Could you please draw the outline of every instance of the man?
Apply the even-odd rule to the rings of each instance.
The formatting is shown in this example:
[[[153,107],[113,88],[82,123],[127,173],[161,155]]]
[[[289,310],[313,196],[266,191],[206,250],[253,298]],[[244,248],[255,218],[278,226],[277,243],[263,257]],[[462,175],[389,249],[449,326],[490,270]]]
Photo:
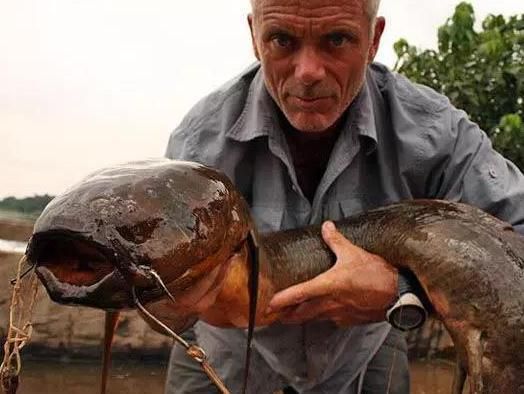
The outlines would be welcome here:
[[[245,195],[260,231],[270,231],[333,220],[400,200],[426,197],[459,200],[481,207],[524,230],[524,178],[517,168],[494,151],[486,135],[444,97],[427,88],[416,85],[373,62],[386,21],[376,16],[379,0],[252,0],[252,13],[248,18],[255,55],[260,62],[197,104],[171,136],[167,150],[167,157],[196,161],[222,169]],[[314,279],[275,295],[270,307],[287,311],[285,322],[256,330],[249,393],[268,393],[290,386],[300,393],[409,393],[409,378],[405,339],[385,321],[386,310],[397,300],[397,272],[382,259],[354,246],[328,223],[323,226],[323,238],[338,258],[335,267]],[[189,335],[205,348],[213,365],[233,392],[241,392],[245,339],[245,330],[215,328],[199,322]],[[212,385],[180,348],[174,347],[165,393],[214,392]]]

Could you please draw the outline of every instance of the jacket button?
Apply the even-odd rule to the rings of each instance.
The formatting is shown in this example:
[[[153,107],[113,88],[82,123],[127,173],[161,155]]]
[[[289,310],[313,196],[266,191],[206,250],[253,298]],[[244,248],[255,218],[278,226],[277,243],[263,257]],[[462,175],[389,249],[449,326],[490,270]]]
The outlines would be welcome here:
[[[489,175],[493,178],[496,178],[497,176],[497,174],[494,168],[492,167],[490,167],[488,173],[489,171]]]

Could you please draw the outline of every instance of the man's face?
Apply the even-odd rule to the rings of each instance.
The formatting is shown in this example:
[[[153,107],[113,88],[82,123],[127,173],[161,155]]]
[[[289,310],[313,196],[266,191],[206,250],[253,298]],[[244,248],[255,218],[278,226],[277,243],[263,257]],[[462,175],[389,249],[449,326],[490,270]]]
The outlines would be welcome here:
[[[384,26],[384,18],[377,18],[373,37],[369,18],[366,12],[366,0],[258,0],[258,5],[249,19],[255,53],[262,65],[267,89],[288,120],[296,129],[306,132],[318,132],[325,131],[337,121],[358,93],[363,83],[366,67],[374,58]]]

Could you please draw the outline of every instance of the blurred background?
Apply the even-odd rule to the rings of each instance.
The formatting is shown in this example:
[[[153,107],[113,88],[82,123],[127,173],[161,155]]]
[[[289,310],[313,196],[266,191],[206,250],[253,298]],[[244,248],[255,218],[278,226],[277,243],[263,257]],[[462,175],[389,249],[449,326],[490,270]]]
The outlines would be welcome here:
[[[0,200],[8,196],[23,197],[38,194],[57,194],[93,170],[111,164],[129,160],[163,155],[169,134],[196,101],[237,74],[254,61],[246,19],[249,8],[249,0],[194,0],[187,2],[160,0],[149,2],[134,0],[45,0],[0,0]],[[407,39],[411,45],[421,48],[437,48],[437,28],[451,16],[458,0],[383,0],[380,11],[388,21],[377,60],[393,68],[397,60],[392,44],[401,38]],[[472,0],[478,27],[488,13],[514,15],[524,12],[521,2],[513,0]]]
[[[196,101],[239,73],[254,61],[246,18],[249,8],[249,0],[193,0],[189,2],[172,1],[103,0],[0,0],[0,283],[5,284],[16,274],[16,264],[24,252],[35,218],[51,198],[95,169],[129,160],[163,156],[169,134]],[[497,149],[524,168],[524,5],[516,0],[472,0],[460,4],[455,0],[383,0],[379,14],[386,17],[387,23],[377,60],[416,81],[431,86],[447,95],[489,134]],[[68,308],[51,303],[44,292],[40,290],[33,317],[34,329],[32,341],[24,351],[21,393],[98,393],[100,346],[104,316],[102,312],[83,308]],[[153,332],[131,311],[122,317],[115,343],[115,367],[112,372],[109,393],[161,393],[166,363],[171,341]],[[447,393],[451,384],[452,364],[453,345],[439,322],[431,321],[423,329],[411,333],[409,339],[414,393]],[[6,336],[11,286],[0,285],[0,340]]]

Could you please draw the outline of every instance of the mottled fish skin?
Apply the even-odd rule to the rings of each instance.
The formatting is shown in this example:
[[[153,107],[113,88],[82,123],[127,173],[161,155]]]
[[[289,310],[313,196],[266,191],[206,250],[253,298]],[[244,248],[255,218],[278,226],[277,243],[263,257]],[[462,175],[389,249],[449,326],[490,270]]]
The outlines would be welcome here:
[[[86,305],[110,310],[133,307],[130,284],[140,289],[141,295],[176,332],[184,331],[198,317],[220,326],[247,324],[247,281],[249,257],[245,243],[252,224],[246,203],[225,176],[215,170],[192,163],[153,159],[100,171],[72,188],[49,205],[35,225],[35,233],[28,247],[28,255],[53,299],[59,302]],[[378,254],[394,266],[410,269],[420,282],[437,318],[443,321],[453,338],[461,363],[469,372],[471,393],[524,393],[524,275],[524,238],[512,230],[511,226],[471,206],[436,200],[413,200],[377,209],[337,222],[337,227],[353,242],[372,253]],[[259,303],[257,325],[268,324],[278,319],[278,315],[265,315],[263,311],[272,295],[277,291],[315,276],[333,266],[334,257],[321,238],[319,226],[260,235],[257,240],[260,247]],[[175,295],[191,287],[193,283],[226,262],[231,265],[216,304],[197,317],[194,312],[174,314],[164,295],[141,275],[141,266],[155,269]]]

